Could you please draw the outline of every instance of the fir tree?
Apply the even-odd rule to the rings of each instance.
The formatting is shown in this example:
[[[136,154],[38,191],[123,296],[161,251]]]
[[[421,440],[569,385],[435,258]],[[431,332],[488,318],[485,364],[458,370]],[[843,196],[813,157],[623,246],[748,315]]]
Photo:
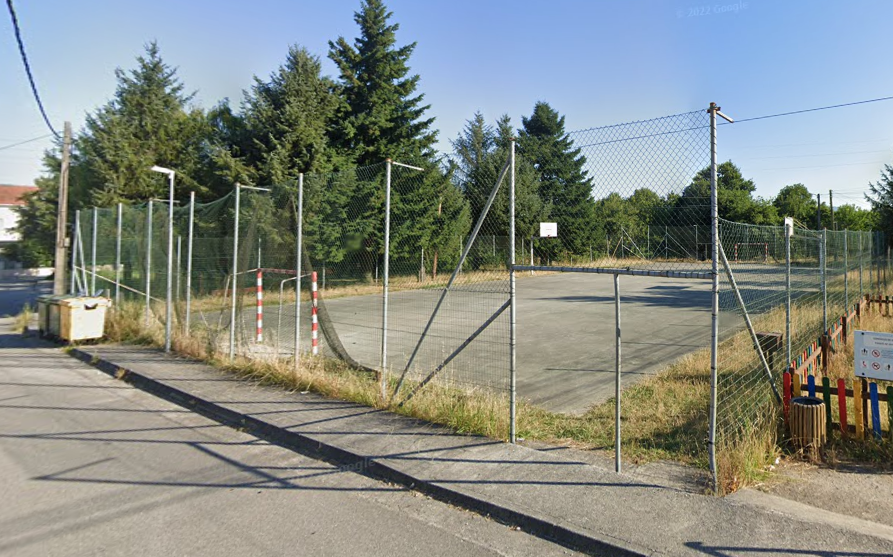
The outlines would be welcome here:
[[[186,200],[189,190],[206,193],[205,187],[194,179],[200,171],[200,155],[204,149],[208,130],[205,118],[201,111],[187,107],[193,96],[184,93],[184,87],[176,75],[176,70],[162,61],[157,43],[147,44],[145,56],[138,57],[136,69],[129,72],[119,69],[115,73],[119,83],[113,99],[87,118],[85,128],[76,141],[74,164],[84,166],[84,187],[88,190],[92,204],[105,207],[118,202],[142,200],[165,196],[167,182],[148,170],[153,165],[165,166],[177,171],[178,197]]]
[[[564,251],[573,254],[589,253],[590,246],[596,239],[597,224],[595,217],[595,203],[592,197],[591,182],[584,168],[586,161],[579,148],[574,148],[573,142],[565,131],[565,119],[547,103],[541,101],[536,103],[531,116],[522,118],[522,127],[519,131],[518,146],[521,156],[532,164],[536,171],[540,182],[539,195],[546,204],[551,207],[551,219],[558,223],[558,235]]]
[[[420,79],[419,75],[410,75],[409,59],[417,44],[396,47],[396,35],[399,25],[387,23],[392,15],[381,0],[365,0],[354,18],[360,29],[360,35],[351,46],[343,37],[329,43],[329,57],[340,70],[341,90],[346,106],[335,136],[342,148],[353,154],[356,162],[361,166],[382,162],[388,157],[396,160],[429,157],[437,134],[431,127],[435,119],[423,117],[431,105],[422,105],[424,95],[416,93]]]

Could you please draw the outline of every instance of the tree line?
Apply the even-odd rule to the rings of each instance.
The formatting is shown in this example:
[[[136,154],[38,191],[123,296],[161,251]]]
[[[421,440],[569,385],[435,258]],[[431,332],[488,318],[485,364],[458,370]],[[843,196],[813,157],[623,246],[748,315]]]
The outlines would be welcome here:
[[[584,155],[567,134],[564,117],[546,101],[538,101],[516,129],[507,114],[490,123],[479,111],[470,118],[445,155],[435,151],[438,131],[409,62],[416,44],[399,45],[396,36],[399,26],[382,0],[364,0],[354,18],[360,32],[352,42],[342,37],[329,42],[328,57],[338,69],[337,77],[324,76],[320,58],[301,46],[291,46],[282,64],[266,79],[255,77],[235,109],[227,99],[208,109],[194,105],[194,96],[162,57],[158,43],[149,43],[131,70],[116,69],[117,87],[111,101],[91,112],[74,140],[69,174],[71,210],[166,197],[166,180],[147,170],[155,164],[177,170],[177,198],[183,203],[194,190],[199,201],[210,201],[231,193],[234,183],[278,186],[268,205],[264,237],[286,242],[288,238],[277,230],[295,219],[286,202],[293,195],[299,173],[340,177],[308,183],[305,189],[305,232],[320,259],[338,264],[352,251],[368,254],[357,270],[366,272],[381,249],[383,198],[381,171],[365,179],[356,169],[381,164],[387,157],[424,167],[422,173],[399,173],[392,198],[392,255],[410,260],[420,248],[447,264],[481,213],[497,176],[507,160],[513,137],[516,141],[516,222],[519,237],[536,236],[540,221],[557,221],[561,238],[545,247],[555,256],[590,253],[619,233],[637,234],[651,226],[676,225],[710,226],[704,200],[709,198],[709,168],[699,171],[681,192],[665,194],[642,187],[625,197],[615,192],[596,198]],[[773,200],[754,197],[755,187],[730,160],[719,166],[719,211],[722,218],[745,223],[778,225],[786,215],[812,225],[817,207],[803,184],[786,185]],[[34,181],[40,189],[26,199],[18,229],[22,239],[8,254],[28,265],[46,265],[52,261],[61,152],[59,144],[44,155],[45,173]],[[870,230],[893,222],[893,210],[868,211],[847,204],[833,211],[839,229]],[[502,188],[485,223],[484,234],[508,234],[508,189]],[[893,172],[888,165],[882,181],[870,188],[880,207],[893,207]],[[827,205],[821,206],[823,224],[831,223]]]

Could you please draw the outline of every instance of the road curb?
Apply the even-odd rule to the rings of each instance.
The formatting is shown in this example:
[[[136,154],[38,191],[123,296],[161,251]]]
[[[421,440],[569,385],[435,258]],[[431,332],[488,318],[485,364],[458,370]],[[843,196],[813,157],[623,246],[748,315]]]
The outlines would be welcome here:
[[[597,555],[650,556],[653,552],[618,539],[597,538],[567,526],[495,502],[482,499],[427,480],[416,478],[377,459],[351,451],[297,432],[293,432],[210,401],[203,399],[78,348],[69,348],[68,354],[110,376],[123,381],[141,390],[225,425],[310,457],[320,458],[337,466],[384,480],[421,492],[436,499],[521,528],[526,532],[575,550]]]

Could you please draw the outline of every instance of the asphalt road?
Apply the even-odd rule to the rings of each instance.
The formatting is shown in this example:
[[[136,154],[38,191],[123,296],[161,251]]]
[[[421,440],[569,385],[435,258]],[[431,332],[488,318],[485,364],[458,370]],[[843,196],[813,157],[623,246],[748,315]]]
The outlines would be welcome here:
[[[0,489],[0,555],[30,556],[81,555],[208,555],[216,556],[301,555],[564,555],[573,554],[556,545],[395,486],[297,454],[220,425],[116,381],[68,357],[54,346],[8,333],[9,319],[0,320]]]

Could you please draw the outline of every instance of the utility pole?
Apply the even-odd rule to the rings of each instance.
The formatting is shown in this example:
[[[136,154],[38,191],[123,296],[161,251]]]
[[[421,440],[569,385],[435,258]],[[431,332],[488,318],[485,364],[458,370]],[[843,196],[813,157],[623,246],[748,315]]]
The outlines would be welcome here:
[[[830,228],[835,231],[834,218],[833,194],[833,191],[829,189],[829,200],[831,220],[831,224]]]
[[[819,230],[823,229],[822,228],[821,217],[821,201],[820,194],[817,194],[817,225],[816,229]]]
[[[61,295],[65,293],[66,249],[67,227],[68,193],[71,140],[71,125],[67,120],[64,124],[62,155],[58,196],[57,219],[54,265],[54,276],[53,295]]]

